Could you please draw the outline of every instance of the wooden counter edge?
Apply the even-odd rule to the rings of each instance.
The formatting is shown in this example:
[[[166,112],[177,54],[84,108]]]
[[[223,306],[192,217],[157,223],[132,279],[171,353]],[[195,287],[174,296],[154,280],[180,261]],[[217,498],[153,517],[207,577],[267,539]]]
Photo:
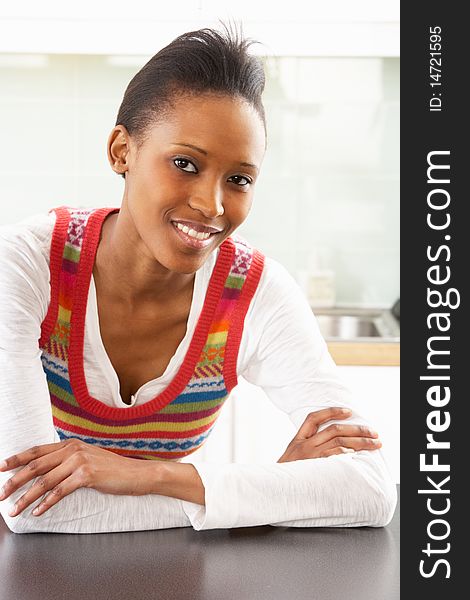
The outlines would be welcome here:
[[[328,349],[333,359],[337,365],[350,366],[400,366],[400,343],[360,342],[327,342]]]

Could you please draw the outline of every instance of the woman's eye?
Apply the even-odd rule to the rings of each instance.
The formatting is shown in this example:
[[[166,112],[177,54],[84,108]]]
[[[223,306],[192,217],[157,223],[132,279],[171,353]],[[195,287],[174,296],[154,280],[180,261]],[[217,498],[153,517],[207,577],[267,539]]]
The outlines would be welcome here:
[[[247,177],[239,175],[235,175],[231,177],[230,176],[229,180],[240,186],[245,186],[253,182]]]
[[[177,158],[173,161],[175,165],[176,166],[183,171],[188,172],[197,173],[197,170],[195,166],[192,162],[187,159],[183,158]]]

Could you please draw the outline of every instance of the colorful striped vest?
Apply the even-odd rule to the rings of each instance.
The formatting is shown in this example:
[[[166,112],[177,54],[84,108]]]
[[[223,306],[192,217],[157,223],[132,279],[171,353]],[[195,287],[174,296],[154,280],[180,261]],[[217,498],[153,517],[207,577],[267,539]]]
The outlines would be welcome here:
[[[40,345],[42,362],[50,394],[54,426],[61,440],[76,438],[122,455],[144,459],[177,460],[197,450],[207,439],[230,392],[237,383],[236,365],[245,316],[263,270],[264,256],[240,237],[229,237],[221,244],[200,315],[189,347],[177,374],[167,387],[153,399],[141,405],[125,408],[112,407],[89,395],[85,378],[83,356],[86,308],[90,281],[103,221],[110,212],[119,212],[119,208],[81,209],[63,206],[53,209],[57,216],[52,238],[50,256],[51,301],[41,329]]]

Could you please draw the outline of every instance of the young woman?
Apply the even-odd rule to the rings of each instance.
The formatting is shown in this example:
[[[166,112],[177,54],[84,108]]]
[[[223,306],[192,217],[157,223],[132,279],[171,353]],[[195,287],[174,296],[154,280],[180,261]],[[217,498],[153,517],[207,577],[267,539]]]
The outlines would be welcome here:
[[[249,214],[266,147],[266,123],[261,97],[265,82],[262,62],[248,53],[250,42],[231,32],[206,29],[182,35],[154,56],[129,83],[108,143],[110,167],[125,179],[121,208],[77,208],[62,206],[1,230],[0,403],[1,514],[13,532],[107,532],[190,526],[196,529],[224,528],[265,524],[301,526],[384,526],[393,515],[397,495],[381,454],[378,435],[356,414],[301,290],[284,268],[234,233]],[[195,465],[178,461],[203,445],[239,375],[264,389],[275,405],[288,414],[299,431],[276,464],[266,465]],[[259,422],[260,440],[269,425]]]

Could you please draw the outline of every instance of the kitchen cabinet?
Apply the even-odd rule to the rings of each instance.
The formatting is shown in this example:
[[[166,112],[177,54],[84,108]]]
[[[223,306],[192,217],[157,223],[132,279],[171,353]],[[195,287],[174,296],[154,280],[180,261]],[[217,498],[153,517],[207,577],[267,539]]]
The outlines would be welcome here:
[[[232,392],[211,435],[205,445],[196,453],[186,458],[185,462],[204,462],[271,463],[277,461],[297,431],[287,416],[273,405],[263,390],[240,378],[239,384]],[[400,477],[399,420],[400,416],[399,395],[399,367],[369,367],[357,366],[351,367],[339,366],[344,381],[354,394],[358,412],[371,423],[378,432],[383,444],[383,452],[394,481],[399,484]]]

